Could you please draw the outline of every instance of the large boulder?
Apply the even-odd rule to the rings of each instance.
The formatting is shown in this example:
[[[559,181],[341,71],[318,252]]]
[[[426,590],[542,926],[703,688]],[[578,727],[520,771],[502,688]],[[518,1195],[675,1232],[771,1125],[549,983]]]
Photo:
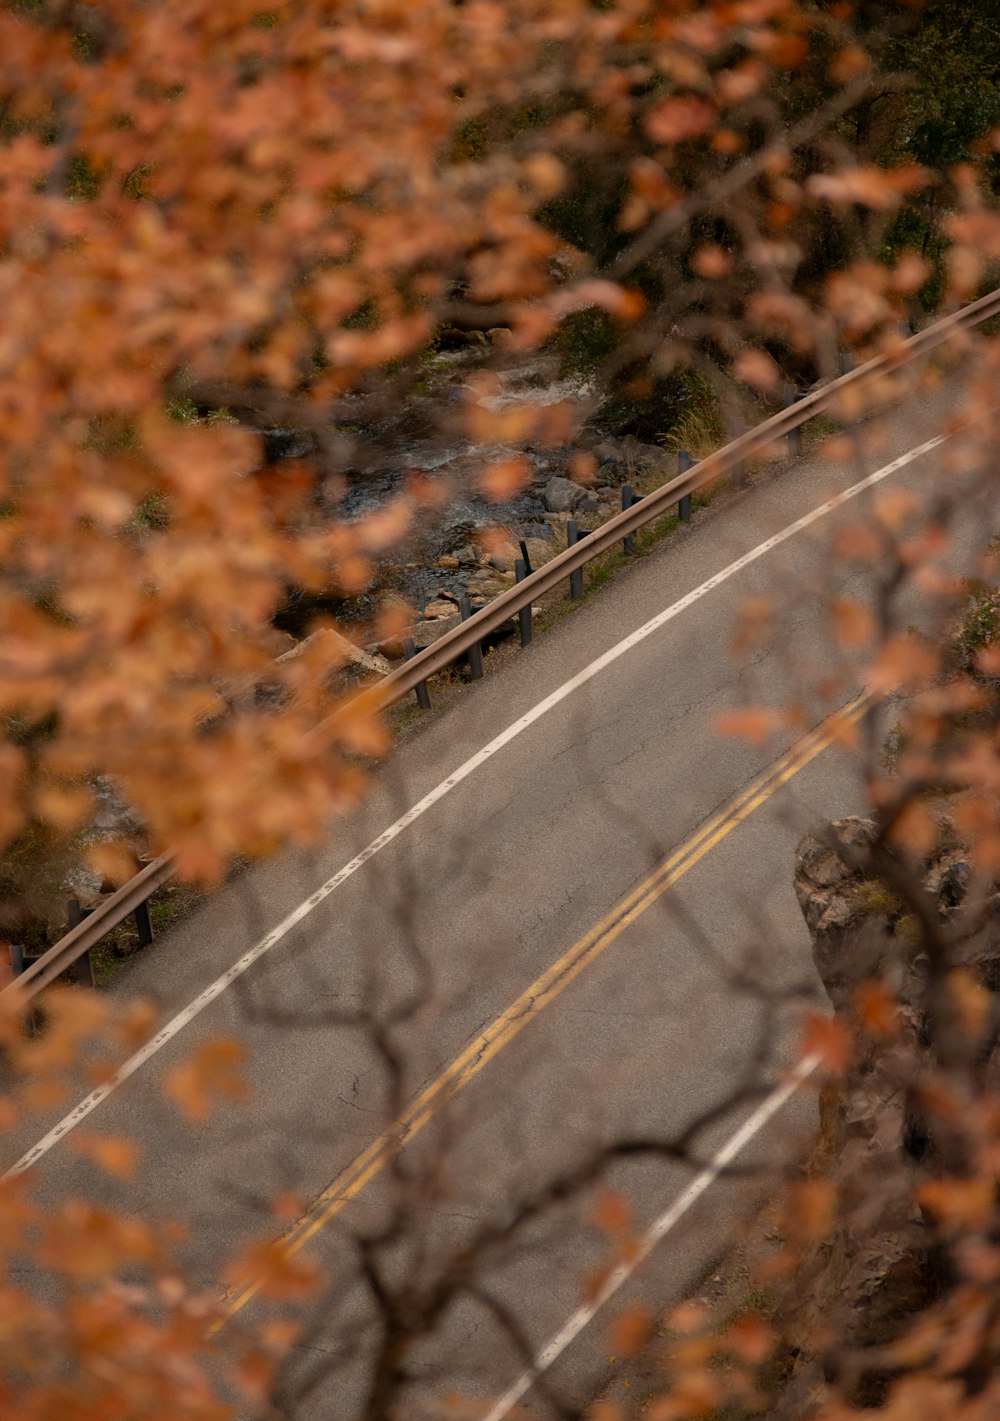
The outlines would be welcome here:
[[[819,825],[803,838],[797,849],[795,872],[795,893],[811,936],[813,956],[820,978],[835,1009],[846,1009],[857,985],[874,975],[890,945],[883,923],[865,912],[861,899],[862,872],[851,866],[851,860],[871,844],[876,830],[872,821],[851,817],[833,824]]]
[[[888,1037],[861,1036],[851,1065],[835,1087],[824,1088],[814,1166],[824,1171],[836,1190],[837,1217],[829,1236],[802,1265],[786,1314],[793,1318],[797,1353],[773,1421],[805,1416],[823,1392],[829,1364],[821,1338],[835,1339],[837,1356],[852,1358],[849,1392],[855,1405],[877,1405],[892,1374],[883,1349],[904,1333],[945,1287],[935,1235],[913,1197],[919,1181],[947,1172],[911,1090],[903,1087],[932,1066],[928,1044],[934,1035],[927,1000],[927,965],[914,915],[875,875],[869,853],[877,828],[870,819],[850,818],[817,826],[799,842],[794,887],[811,939],[815,966],[836,1013],[851,1017],[859,1008],[859,988],[875,979],[892,989],[896,1002],[894,1029]],[[970,914],[968,930],[958,916],[974,891],[989,906],[991,886],[975,883],[970,862],[949,821],[940,817],[938,844],[919,868],[921,884],[945,930],[952,930],[953,961],[968,966],[994,993],[1000,989],[1000,920],[995,912]],[[995,1060],[982,1060],[983,1069],[996,1075]]]
[[[429,620],[420,620],[411,628],[409,635],[417,650],[421,650],[430,645],[460,624],[461,618],[457,609],[453,609],[449,615],[439,616]]]
[[[389,674],[391,667],[385,657],[376,652],[368,651],[356,645],[333,628],[320,628],[293,648],[277,658],[277,665],[300,659],[307,655],[327,664],[331,675],[346,671],[360,677],[383,676]]]
[[[546,509],[553,513],[568,513],[574,511],[587,491],[580,485],[571,480],[558,476],[554,476],[548,480],[543,489],[543,498]]]

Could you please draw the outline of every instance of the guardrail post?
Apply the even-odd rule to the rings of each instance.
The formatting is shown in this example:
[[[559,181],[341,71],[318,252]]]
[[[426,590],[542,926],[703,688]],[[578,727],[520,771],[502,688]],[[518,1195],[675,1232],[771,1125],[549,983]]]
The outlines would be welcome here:
[[[96,983],[91,953],[87,949],[72,965],[67,974],[72,982],[94,988]],[[94,910],[83,909],[79,899],[75,896],[68,899],[67,910],[68,927],[72,928],[76,926]]]
[[[621,489],[621,510],[625,513],[636,501],[631,484],[624,484]],[[623,541],[623,553],[627,556],[634,555],[635,551],[634,535],[628,534]]]
[[[476,641],[469,649],[467,653],[471,674],[474,679],[480,679],[484,675],[481,644]],[[462,622],[472,617],[472,609],[466,593],[461,593],[457,599]]]
[[[840,351],[838,354],[838,362],[839,374],[842,376],[849,374],[854,368],[854,362],[852,354],[847,351]]]
[[[431,710],[431,704],[428,687],[426,680],[422,680],[415,686],[415,693],[418,705],[423,710]],[[412,639],[406,638],[403,643],[404,655],[405,660],[411,660],[416,654],[416,649]]]
[[[525,575],[530,575],[533,570],[525,539],[521,538],[519,541],[519,546],[521,553],[525,571]]]
[[[692,501],[691,495],[687,494],[681,497],[677,506],[679,519],[683,522],[689,521],[691,517]],[[677,462],[678,476],[689,472],[694,465],[690,453],[686,450],[678,450]]]
[[[148,899],[135,908],[134,917],[140,946],[146,947],[152,944],[154,936],[150,913]]]
[[[570,596],[576,599],[582,598],[583,592],[583,577],[582,568],[577,568],[570,573]],[[581,540],[581,534],[574,519],[570,518],[567,524],[567,547],[572,548]]]
[[[801,426],[797,426],[788,432],[788,451],[790,456],[796,458],[802,454],[802,439]],[[785,398],[786,408],[791,408],[803,397],[792,384],[785,384]]]
[[[532,613],[530,605],[518,609],[518,619],[520,642],[522,648],[530,644],[532,637]],[[528,574],[528,567],[524,559],[516,559],[515,564],[515,584],[520,583]]]

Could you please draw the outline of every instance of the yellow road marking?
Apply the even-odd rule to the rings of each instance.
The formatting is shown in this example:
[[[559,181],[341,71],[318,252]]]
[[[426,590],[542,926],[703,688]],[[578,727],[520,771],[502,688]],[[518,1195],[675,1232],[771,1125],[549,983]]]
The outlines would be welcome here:
[[[858,720],[873,702],[873,696],[865,691],[808,734],[687,840],[541,975],[418,1094],[396,1120],[347,1166],[275,1245],[283,1257],[293,1257],[341,1211],[430,1120],[481,1072],[484,1067],[554,1000],[632,924],[669,889],[773,795],[836,740],[840,730]],[[213,1336],[260,1292],[263,1280],[248,1285],[227,1303],[223,1314],[209,1331]]]

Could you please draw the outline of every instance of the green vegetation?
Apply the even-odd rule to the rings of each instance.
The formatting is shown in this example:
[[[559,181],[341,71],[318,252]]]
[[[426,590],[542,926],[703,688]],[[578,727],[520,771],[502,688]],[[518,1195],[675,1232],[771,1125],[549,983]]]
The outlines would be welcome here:
[[[687,376],[686,399],[669,430],[658,434],[658,440],[668,449],[685,450],[697,459],[705,457],[728,442],[729,433],[717,393],[703,376],[693,371]]]
[[[988,646],[995,644],[1000,636],[1000,588],[980,583],[972,586],[969,602],[953,644],[955,655],[961,669],[970,671],[974,668],[976,653]]]
[[[164,932],[201,904],[206,897],[203,890],[189,884],[172,881],[161,886],[148,900],[149,913],[154,936]],[[127,959],[140,950],[137,930],[133,919],[129,918],[109,933],[91,953],[91,957],[96,983],[101,985],[111,978]]]
[[[560,373],[565,376],[574,373],[593,376],[613,351],[619,338],[618,329],[610,316],[601,309],[595,307],[573,313],[564,320],[553,339],[553,345],[560,358]]]
[[[884,915],[893,920],[901,911],[901,904],[898,898],[890,892],[880,880],[866,879],[857,885],[853,893],[853,906],[860,916],[877,916]]]

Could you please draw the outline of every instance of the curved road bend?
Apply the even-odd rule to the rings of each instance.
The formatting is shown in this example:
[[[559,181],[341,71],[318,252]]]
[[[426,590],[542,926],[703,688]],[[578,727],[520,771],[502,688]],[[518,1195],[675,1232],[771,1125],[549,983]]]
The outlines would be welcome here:
[[[821,602],[827,544],[834,527],[864,511],[866,493],[724,580],[576,690],[476,768],[313,909],[258,962],[172,1038],[87,1118],[87,1129],[136,1137],[144,1157],[137,1181],[107,1182],[59,1141],[34,1167],[46,1196],[84,1186],[117,1208],[191,1223],[187,1261],[196,1279],[218,1283],[224,1259],[247,1238],[276,1231],[260,1200],[285,1189],[314,1200],[382,1134],[400,1106],[438,1078],[554,962],[566,955],[672,852],[687,844],[675,884],[627,922],[580,973],[466,1081],[452,1103],[436,1107],[400,1159],[426,1179],[395,1266],[412,1277],[553,1172],[621,1134],[668,1135],[730,1093],[737,1082],[788,1057],[794,1011],[776,1009],[732,979],[748,967],[754,980],[819,1000],[791,884],[794,842],[812,820],[858,809],[861,789],[848,757],[834,747],[799,765],[742,823],[725,818],[726,807],[796,739],[791,733],[759,748],[716,736],[715,716],[750,701],[796,699],[821,671],[843,673],[829,702],[806,701],[809,725],[855,694],[856,680],[832,648]],[[168,1021],[405,811],[510,725],[632,631],[842,489],[934,436],[947,407],[923,397],[888,420],[886,441],[860,471],[809,458],[700,514],[690,532],[668,541],[398,747],[360,810],[341,821],[322,853],[287,855],[242,876],[120,973],[112,991],[153,997]],[[297,1418],[351,1417],[362,1387],[370,1303],[351,1279],[349,1233],[384,1220],[399,1187],[391,1168],[381,1167],[305,1246],[337,1284],[322,1327],[295,1361],[300,1373],[330,1369]],[[530,1349],[541,1346],[579,1302],[585,1277],[603,1255],[582,1203],[555,1211],[489,1268],[488,1287],[517,1316]],[[518,1375],[524,1360],[482,1307],[464,1301],[419,1356],[413,1401],[445,1389],[490,1401]],[[248,1039],[251,1104],[224,1109],[205,1127],[184,1122],[162,1098],[162,1074],[205,1038],[231,1031]],[[718,1247],[748,1185],[718,1184],[622,1295],[664,1299],[693,1278]],[[395,1031],[402,1067],[393,1084],[366,1033],[343,1018],[363,1001],[394,1002],[421,986],[424,1004]],[[637,1222],[648,1223],[690,1177],[679,1165],[647,1160],[615,1166],[611,1177],[634,1199]],[[736,612],[748,597],[767,597],[782,609],[771,636],[738,664],[728,655]],[[607,1352],[596,1323],[558,1363],[559,1380],[584,1398],[602,1376]],[[753,1147],[751,1157],[776,1160],[811,1115],[805,1093]],[[916,456],[886,482],[928,491],[941,468],[941,452]],[[698,1141],[707,1155],[749,1108],[743,1104]],[[990,530],[986,510],[963,509],[965,544]],[[832,576],[839,590],[864,597],[863,579],[842,566]],[[56,1115],[12,1144],[22,1152],[59,1120]],[[722,811],[721,831],[699,841],[698,831]]]

